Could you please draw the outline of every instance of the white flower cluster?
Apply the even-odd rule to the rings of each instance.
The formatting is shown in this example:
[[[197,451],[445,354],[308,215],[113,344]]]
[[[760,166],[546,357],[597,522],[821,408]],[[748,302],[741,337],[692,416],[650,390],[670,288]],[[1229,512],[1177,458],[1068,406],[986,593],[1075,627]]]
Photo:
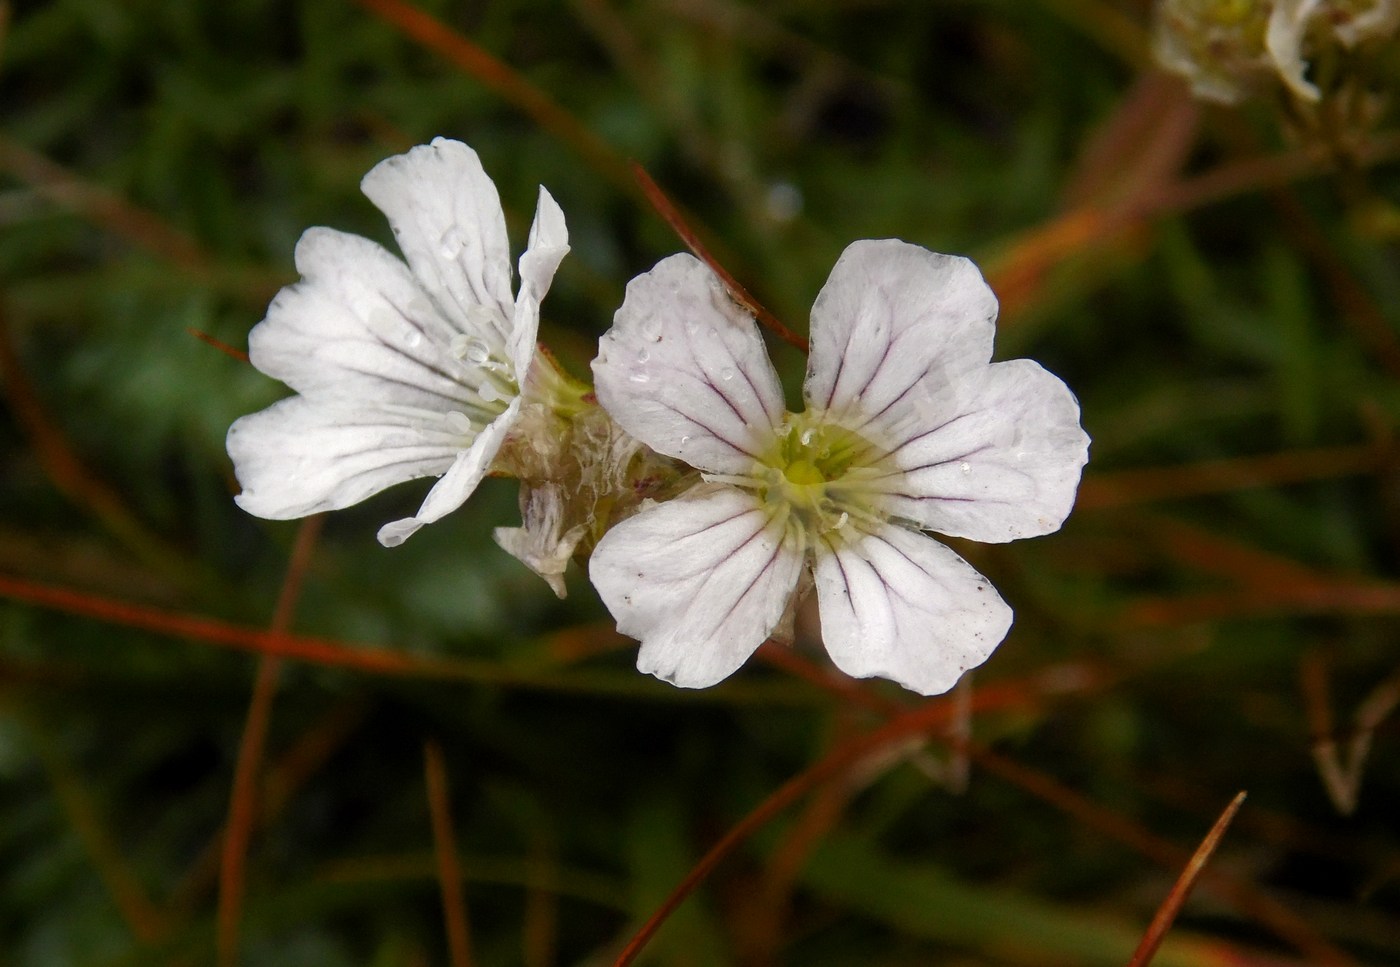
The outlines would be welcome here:
[[[855,677],[886,677],[923,694],[941,693],[989,655],[1010,628],[1012,612],[983,576],[924,531],[999,543],[1055,531],[1069,513],[1088,449],[1075,398],[1061,381],[1031,361],[990,362],[997,302],[973,263],[894,240],[855,242],[840,257],[813,308],[804,412],[791,414],[755,323],[704,264],[688,255],[672,256],[633,281],[593,364],[596,392],[567,376],[536,343],[541,301],[568,246],[562,212],[543,188],[514,295],[504,220],[496,190],[469,146],[442,138],[379,164],[363,181],[364,192],[388,216],[407,264],[368,240],[323,229],[308,230],[296,250],[300,282],[281,291],[249,338],[252,362],[298,394],[234,423],[227,436],[246,511],[279,520],[349,506],[397,482],[439,476],[416,516],[383,526],[378,539],[391,546],[461,505],[487,472],[516,476],[522,483],[522,527],[497,530],[497,541],[563,593],[562,571],[573,556],[589,554],[588,575],[623,632],[640,640],[639,668],[683,687],[706,687],[731,675],[767,638],[783,634],[799,596],[814,584],[825,645],[835,665]]]
[[[1188,79],[1197,97],[1230,105],[1282,83],[1293,96],[1305,102],[1317,101],[1322,95],[1316,83],[1308,79],[1309,59],[1334,50],[1352,51],[1368,43],[1393,43],[1400,24],[1400,0],[1159,0],[1156,9],[1155,51],[1161,64]]]

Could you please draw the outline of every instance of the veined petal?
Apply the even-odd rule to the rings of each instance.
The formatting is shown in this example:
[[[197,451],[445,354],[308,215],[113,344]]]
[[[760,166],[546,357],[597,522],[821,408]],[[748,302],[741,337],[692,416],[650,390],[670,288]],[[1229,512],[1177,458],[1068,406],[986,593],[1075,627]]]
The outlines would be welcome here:
[[[362,178],[361,190],[388,218],[408,264],[428,294],[447,312],[464,332],[470,332],[468,317],[473,306],[495,311],[505,322],[512,318],[511,261],[504,217],[495,185],[485,173],[475,151],[463,143],[439,137],[428,145],[420,145],[380,163]]]
[[[457,453],[450,467],[431,489],[416,515],[386,524],[378,532],[378,540],[386,547],[398,546],[422,526],[440,519],[463,504],[483,479],[519,414],[522,402],[517,396],[502,415],[479,433],[468,448]]]
[[[774,429],[785,413],[782,391],[753,318],[735,304],[714,274],[693,256],[679,253],[661,261],[654,269],[630,281],[613,326],[603,338],[593,368],[599,401],[623,428],[655,450],[707,471],[742,474],[774,444]]]
[[[939,533],[986,542],[1004,542],[1056,531],[1070,512],[1087,454],[1089,439],[1081,427],[1078,402],[1063,382],[1031,360],[1015,360],[988,365],[981,374],[967,374],[938,398],[920,421],[911,421],[882,460],[893,468],[884,476],[862,480],[860,493],[884,514],[905,519]]]
[[[816,545],[814,571],[824,643],[834,663],[844,672],[857,678],[883,677],[924,695],[941,694],[951,688],[965,671],[981,663],[1004,638],[1012,622],[1012,612],[987,580],[951,550],[928,537],[892,524],[870,524],[853,539],[842,537],[854,528],[828,532]]]
[[[450,435],[425,433],[419,428],[437,415],[387,411],[346,402],[318,403],[303,397],[292,397],[254,414],[236,420],[227,434],[227,447],[243,490],[235,499],[245,511],[266,519],[290,519],[350,506],[396,483],[445,472],[465,441]]]
[[[484,422],[483,401],[472,388],[482,380],[472,366],[449,353],[450,338],[456,331],[428,300],[404,264],[371,240],[325,228],[313,228],[304,233],[296,248],[296,266],[304,279],[279,291],[269,306],[266,318],[249,333],[250,358],[257,368],[310,398],[402,404],[440,412],[461,411]]]
[[[548,291],[560,263],[570,249],[565,219],[561,209],[546,189],[541,186],[536,212],[529,237],[528,245],[519,262],[520,285],[514,308],[512,331],[507,351],[516,371],[518,379],[522,381],[534,354],[538,332],[541,303]]]
[[[726,485],[702,484],[673,499],[644,510],[610,529],[592,552],[589,577],[623,632],[642,641],[637,668],[682,687],[699,688],[712,685],[731,675],[778,626],[801,573],[804,555],[796,536],[788,534],[783,520],[773,518],[753,494]]]
[[[965,258],[939,254],[897,239],[855,241],[845,250],[817,298],[811,313],[811,347],[804,395],[809,408],[828,414],[833,421],[859,433],[867,425],[877,431],[882,420],[901,411],[922,386],[943,386],[991,359],[997,301],[974,264]]]

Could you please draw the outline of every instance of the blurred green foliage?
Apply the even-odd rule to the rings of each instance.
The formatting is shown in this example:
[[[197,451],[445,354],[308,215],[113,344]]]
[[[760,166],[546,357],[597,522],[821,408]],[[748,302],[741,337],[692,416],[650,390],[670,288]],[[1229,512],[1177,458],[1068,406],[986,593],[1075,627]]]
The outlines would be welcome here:
[[[669,921],[642,957],[654,964],[1124,964],[1181,863],[1237,789],[1251,796],[1213,864],[1289,912],[1271,924],[1221,888],[1188,904],[1157,964],[1400,962],[1400,762],[1395,715],[1378,716],[1354,814],[1337,812],[1312,761],[1320,731],[1349,747],[1359,705],[1400,672],[1400,481],[1391,441],[1400,411],[1400,260],[1395,256],[1396,128],[1378,122],[1358,159],[1299,142],[1269,108],[1197,109],[1145,59],[1146,7],[1093,0],[775,3],[740,0],[579,0],[531,3],[426,1],[418,5],[510,66],[616,152],[643,165],[691,215],[727,266],[795,329],[845,244],[888,235],[979,258],[1005,302],[998,355],[1037,357],[1078,392],[1094,447],[1082,506],[1060,535],[1001,548],[960,547],[1017,609],[1016,629],[974,682],[973,739],[1107,812],[1086,814],[974,761],[965,791],[946,779],[951,753],[937,741],[891,749],[764,827]],[[256,658],[32,600],[31,584],[263,628],[272,614],[298,525],[257,521],[237,511],[222,435],[231,421],[284,395],[284,388],[191,335],[193,329],[238,348],[291,269],[300,231],[322,223],[391,243],[387,226],[356,186],[378,160],[441,134],[472,143],[497,183],[519,245],[540,183],[564,206],[573,246],[550,296],[542,338],[581,376],[628,280],[680,244],[631,191],[508,99],[352,1],[51,0],[10,5],[0,45],[0,311],[7,356],[0,449],[0,966],[213,964],[219,844]],[[375,528],[416,508],[425,487],[407,485],[325,521],[292,628],[363,650],[454,661],[402,675],[288,662],[271,712],[260,822],[248,852],[241,962],[263,966],[443,964],[448,955],[421,762],[425,738],[445,747],[477,964],[605,963],[712,844],[765,796],[883,713],[760,661],[709,693],[685,693],[637,674],[577,571],[565,603],[490,542],[490,528],[516,522],[513,487],[491,480],[465,509],[390,552],[374,543]],[[1174,187],[1255,159],[1265,166],[1226,192],[1173,204]],[[1177,846],[1180,857],[1148,855],[1123,825]],[[1330,720],[1305,699],[1304,680],[1326,687]],[[858,692],[904,706],[911,698],[880,682]],[[793,388],[804,360],[774,347]],[[797,651],[826,667],[810,632]]]

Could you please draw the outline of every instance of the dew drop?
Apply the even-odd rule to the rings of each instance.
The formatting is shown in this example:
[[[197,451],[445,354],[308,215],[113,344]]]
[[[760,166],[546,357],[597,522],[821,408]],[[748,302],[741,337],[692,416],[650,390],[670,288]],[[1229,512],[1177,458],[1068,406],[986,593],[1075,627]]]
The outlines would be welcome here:
[[[650,357],[649,351],[644,348],[637,353],[637,362],[643,364],[649,361]]]
[[[850,519],[850,516],[848,512],[842,511],[835,524],[835,528],[838,530],[846,526]]]
[[[449,348],[453,355],[459,359],[463,359],[478,365],[486,363],[490,355],[489,348],[485,342],[478,338],[461,334],[457,334],[450,339]]]
[[[500,394],[496,387],[489,381],[485,381],[477,389],[478,394],[484,402],[490,403],[502,401],[504,398]]]
[[[629,377],[632,382],[640,384],[644,384],[650,381],[650,375],[643,371],[638,370],[631,373]]]
[[[461,230],[454,226],[447,229],[440,238],[440,250],[443,257],[449,259],[455,259],[467,244]]]
[[[405,331],[404,338],[407,345],[411,348],[417,348],[422,342],[423,337],[421,332],[415,328],[411,328]]]
[[[809,427],[800,434],[800,440],[803,446],[810,445],[815,435],[815,429]]]
[[[964,474],[970,474],[972,468],[969,463],[964,461],[960,465],[960,471]]]
[[[472,433],[475,428],[470,419],[466,414],[459,411],[451,411],[446,413],[444,419],[451,431],[462,434]]]
[[[679,439],[680,446],[684,447],[689,441],[692,437],[688,435],[684,435]]]
[[[719,375],[722,380],[727,381],[732,380],[735,375],[735,371],[731,368],[723,368]]]

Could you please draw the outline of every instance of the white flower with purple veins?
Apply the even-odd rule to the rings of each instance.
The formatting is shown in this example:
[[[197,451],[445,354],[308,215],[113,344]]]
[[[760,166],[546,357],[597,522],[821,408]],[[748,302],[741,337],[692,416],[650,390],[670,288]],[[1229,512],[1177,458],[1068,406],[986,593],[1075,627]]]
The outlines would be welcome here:
[[[233,423],[226,442],[243,490],[236,500],[247,511],[263,518],[286,519],[351,506],[394,484],[421,477],[440,476],[415,516],[387,524],[378,532],[379,541],[389,547],[460,506],[484,478],[519,414],[535,350],[541,302],[568,247],[564,215],[542,187],[527,249],[519,261],[519,293],[512,294],[510,251],[498,193],[471,147],[441,138],[381,162],[363,178],[361,189],[388,218],[406,263],[368,239],[325,228],[309,229],[297,245],[295,258],[302,280],[281,290],[249,337],[251,361],[259,370],[285,383],[298,394]]]
[[[804,413],[791,414],[754,322],[703,264],[688,255],[672,256],[632,282],[594,364],[597,396],[616,421],[644,444],[702,470],[702,480],[675,499],[651,505],[611,528],[593,551],[589,575],[623,632],[641,640],[638,668],[683,687],[706,687],[728,677],[780,626],[809,566],[814,579],[825,646],[836,666],[854,677],[886,677],[924,695],[944,692],[989,655],[1010,628],[1012,612],[983,576],[924,530],[993,543],[1054,532],[1070,510],[1089,446],[1074,396],[1061,381],[1030,360],[990,363],[997,302],[973,263],[895,240],[857,241],[842,254],[813,308]]]

